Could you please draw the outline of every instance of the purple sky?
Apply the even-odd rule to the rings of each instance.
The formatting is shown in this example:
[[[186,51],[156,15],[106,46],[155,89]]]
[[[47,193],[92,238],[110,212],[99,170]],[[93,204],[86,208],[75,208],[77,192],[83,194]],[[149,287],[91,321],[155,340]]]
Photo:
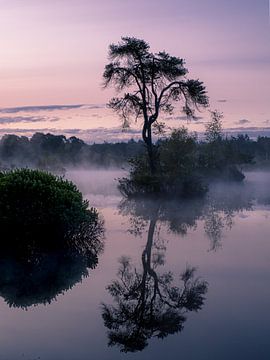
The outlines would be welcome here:
[[[101,90],[102,71],[107,61],[107,50],[110,43],[119,41],[121,36],[136,36],[149,42],[153,51],[165,50],[172,54],[186,59],[191,78],[199,78],[204,81],[209,92],[212,108],[217,108],[224,112],[226,127],[264,127],[270,124],[270,44],[269,5],[268,0],[161,0],[138,0],[134,1],[122,0],[0,0],[1,8],[0,34],[1,38],[0,75],[0,107],[5,108],[10,107],[59,104],[105,104],[114,92]],[[3,112],[0,117],[0,128],[19,128],[48,127],[48,119],[41,116],[39,121],[33,112],[24,122],[17,114],[19,125],[14,118],[11,125],[1,119],[8,117]],[[59,113],[53,115],[62,119],[57,122],[56,128],[77,128],[81,126],[77,116],[70,116],[65,112],[63,116]],[[102,112],[98,117],[91,117],[89,128],[100,127],[102,123]],[[106,127],[115,126],[115,120],[107,114]],[[82,127],[88,128],[86,121]]]

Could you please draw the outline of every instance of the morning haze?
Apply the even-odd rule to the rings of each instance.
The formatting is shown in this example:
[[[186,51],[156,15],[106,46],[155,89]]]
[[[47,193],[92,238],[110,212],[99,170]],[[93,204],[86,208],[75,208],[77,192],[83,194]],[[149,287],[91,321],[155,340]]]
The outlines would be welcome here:
[[[0,337],[1,359],[86,360],[142,360],[146,359],[239,360],[269,360],[270,234],[270,121],[269,92],[270,86],[269,5],[267,0],[192,0],[145,1],[89,0],[1,1],[0,122],[0,307],[1,314]]]

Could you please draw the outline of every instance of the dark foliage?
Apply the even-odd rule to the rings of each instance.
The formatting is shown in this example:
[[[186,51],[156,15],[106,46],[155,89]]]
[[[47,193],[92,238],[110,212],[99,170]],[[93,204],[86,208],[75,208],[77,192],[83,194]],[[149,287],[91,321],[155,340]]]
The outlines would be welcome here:
[[[50,134],[36,133],[29,139],[23,136],[9,135],[4,135],[0,141],[0,168],[5,169],[24,167],[36,168],[51,171],[62,174],[65,172],[65,167],[80,167],[84,166],[88,167],[93,166],[97,167],[112,166],[121,166],[125,164],[129,158],[134,157],[142,151],[143,147],[143,143],[132,140],[126,143],[108,143],[88,145],[83,141],[75,137],[67,138],[64,135],[58,136]]]
[[[90,145],[75,137],[67,138],[64,136],[58,136],[50,134],[36,133],[29,140],[27,137],[14,135],[6,135],[1,138],[0,143],[0,168],[5,169],[24,167],[35,168],[52,171],[61,174],[65,171],[64,167],[101,167],[114,166],[121,167],[126,165],[129,159],[133,158],[144,152],[145,148],[142,141],[136,142],[133,139],[128,142],[95,144]],[[259,137],[256,141],[251,139],[246,135],[240,135],[236,137],[223,137],[220,143],[221,151],[232,164],[246,164],[250,163],[253,167],[255,162],[259,165],[270,165],[270,138],[266,137]],[[208,142],[196,140],[197,144],[200,148],[200,159],[202,166],[216,165],[220,163],[220,158],[212,163],[211,158],[208,154],[218,154],[206,147]],[[174,156],[181,156],[176,146]],[[53,146],[54,140],[58,143],[58,146]],[[157,145],[162,144],[163,140],[159,140]]]
[[[44,303],[48,302],[58,294],[72,286],[89,272],[86,268],[92,268],[98,263],[98,255],[103,247],[102,237],[103,233],[103,222],[94,208],[89,208],[88,202],[82,199],[82,195],[73,183],[45,172],[34,170],[23,169],[0,173],[0,225],[1,229],[0,254],[0,293],[10,305],[26,307],[40,302]]]
[[[82,195],[75,185],[71,182],[55,176],[51,174],[36,170],[23,169],[0,173],[0,212],[1,242],[3,246],[7,245],[8,247],[20,250],[25,247],[25,241],[29,247],[31,242],[37,242],[46,249],[62,249],[63,245],[80,246],[81,242],[85,246],[94,234],[93,230],[99,225],[99,219],[96,210],[92,208],[88,209],[89,205],[87,201],[83,200]]]
[[[204,195],[207,191],[207,184],[212,180],[223,180],[241,182],[245,177],[240,167],[247,164],[252,164],[253,158],[249,145],[250,141],[248,137],[239,136],[237,139],[224,137],[222,130],[222,117],[224,116],[217,111],[211,112],[211,120],[206,124],[205,141],[198,141],[196,134],[190,134],[187,129],[183,127],[172,132],[170,136],[158,142],[155,161],[156,165],[156,169],[155,173],[152,172],[145,155],[140,155],[131,161],[131,169],[129,178],[120,179],[119,188],[123,195],[129,197],[150,195],[159,196],[170,196],[183,198],[187,198]]]
[[[190,135],[185,127],[180,129],[173,131],[170,137],[159,142],[158,147],[158,152],[156,162],[157,166],[155,174],[152,174],[148,163],[146,155],[141,155],[130,161],[131,168],[129,178],[120,179],[119,188],[122,194],[126,197],[151,195],[156,196],[193,197],[203,195],[207,190],[207,186],[203,181],[200,175],[198,160],[198,146],[195,135]]]

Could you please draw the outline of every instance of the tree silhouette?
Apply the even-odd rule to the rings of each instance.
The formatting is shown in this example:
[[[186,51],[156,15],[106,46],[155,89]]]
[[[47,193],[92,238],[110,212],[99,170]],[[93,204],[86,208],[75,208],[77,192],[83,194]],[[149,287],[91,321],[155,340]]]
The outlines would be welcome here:
[[[123,127],[129,127],[131,115],[136,119],[140,117],[143,117],[142,137],[147,147],[150,168],[152,174],[156,172],[155,156],[152,139],[152,127],[155,125],[160,128],[158,121],[161,112],[172,113],[174,109],[173,104],[179,101],[183,103],[183,111],[189,117],[194,117],[195,109],[208,106],[208,99],[205,88],[202,82],[198,80],[187,79],[187,75],[188,71],[185,67],[185,63],[183,59],[170,55],[163,51],[155,54],[150,51],[149,44],[143,40],[132,37],[122,37],[121,43],[109,45],[109,58],[111,62],[106,65],[103,76],[104,82],[104,86],[113,85],[121,95],[117,97],[112,98],[109,104],[111,108],[121,115],[123,122]],[[128,88],[130,92],[123,92]]]

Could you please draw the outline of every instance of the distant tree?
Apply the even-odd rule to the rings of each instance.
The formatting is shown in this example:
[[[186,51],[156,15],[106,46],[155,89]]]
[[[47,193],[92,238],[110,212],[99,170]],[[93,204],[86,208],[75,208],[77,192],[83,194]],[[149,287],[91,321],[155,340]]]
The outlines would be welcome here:
[[[40,152],[48,154],[52,154],[59,153],[59,154],[64,151],[65,145],[67,141],[65,136],[61,135],[54,135],[49,133],[45,134],[41,133],[36,133],[31,137],[31,142],[36,149]]]
[[[216,169],[222,170],[226,165],[226,161],[224,151],[224,144],[222,141],[223,138],[222,123],[223,114],[216,110],[211,112],[211,119],[207,123],[205,127],[205,144],[203,153],[201,155],[201,163],[203,167],[205,167],[206,171],[213,170],[218,170]]]
[[[142,137],[147,147],[150,168],[153,175],[156,171],[155,157],[152,139],[152,125],[158,125],[158,119],[161,112],[172,114],[174,108],[173,104],[179,101],[183,102],[183,111],[189,117],[194,117],[195,109],[208,106],[208,97],[203,83],[198,80],[187,79],[188,70],[184,67],[185,63],[183,59],[170,55],[163,51],[155,54],[149,51],[149,44],[142,40],[132,37],[122,37],[122,41],[117,44],[111,44],[109,47],[109,58],[111,62],[106,65],[103,76],[105,88],[112,84],[121,95],[117,97],[112,98],[109,104],[111,108],[121,115],[123,122],[123,127],[129,127],[131,116],[135,119],[143,117]],[[131,89],[127,93],[123,92],[127,89]]]
[[[206,129],[205,133],[206,141],[210,143],[217,142],[221,140],[222,140],[223,135],[222,128],[222,122],[223,114],[216,110],[211,112],[211,119],[206,125]]]
[[[160,144],[160,164],[167,189],[173,189],[175,194],[181,193],[184,196],[189,196],[203,194],[207,191],[207,187],[203,185],[198,177],[197,144],[197,139],[196,134],[190,134],[186,128],[182,127],[172,132],[171,135]]]
[[[257,152],[260,158],[266,161],[269,161],[270,157],[270,141],[269,137],[259,136],[257,140]]]
[[[28,138],[24,136],[20,137],[16,135],[10,134],[3,136],[0,142],[0,155],[2,159],[6,162],[9,162],[16,165],[19,161],[22,165],[23,164],[25,159],[29,154],[29,142]]]

